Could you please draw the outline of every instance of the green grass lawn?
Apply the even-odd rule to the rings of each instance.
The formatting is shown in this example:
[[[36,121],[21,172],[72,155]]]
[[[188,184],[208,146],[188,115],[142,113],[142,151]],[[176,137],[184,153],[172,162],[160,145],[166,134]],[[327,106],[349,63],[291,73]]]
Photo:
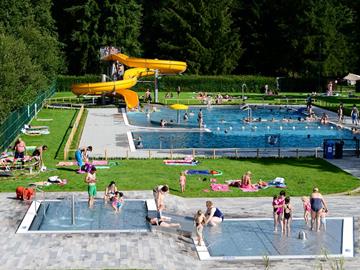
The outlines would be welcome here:
[[[231,192],[204,192],[203,189],[210,189],[210,176],[205,176],[187,176],[186,192],[181,195],[178,183],[179,175],[182,170],[191,169],[210,170],[221,170],[223,175],[215,177],[218,183],[224,183],[225,180],[241,178],[244,172],[251,170],[253,174],[253,182],[263,179],[267,181],[279,177],[285,177],[287,186],[287,192],[293,196],[299,196],[309,194],[314,186],[318,186],[323,194],[335,193],[349,191],[359,186],[359,180],[344,172],[321,159],[308,158],[298,159],[274,159],[270,158],[260,159],[222,159],[201,159],[199,165],[195,167],[183,166],[166,166],[160,159],[142,160],[118,160],[118,165],[107,169],[97,170],[98,190],[103,190],[110,181],[115,180],[120,190],[148,190],[159,184],[169,184],[172,194],[188,197],[225,197],[271,196],[280,190],[271,188],[254,193],[246,193],[236,188],[231,188]],[[53,185],[45,189],[49,191],[86,191],[86,186],[84,182],[84,175],[79,175],[75,173],[76,166],[69,168],[63,168],[31,176],[20,176],[12,180],[3,179],[0,191],[14,191],[17,185],[26,185],[32,182],[47,180],[48,176],[55,175],[68,179],[68,184],[64,186]],[[56,161],[47,163],[48,168],[54,169]],[[207,181],[202,180],[206,177]]]
[[[290,159],[265,158],[261,159],[233,159],[221,158],[219,159],[200,159],[200,163],[197,167],[179,166],[166,166],[160,159],[142,160],[117,160],[119,165],[106,169],[98,170],[97,174],[98,180],[98,190],[104,190],[106,185],[112,180],[116,181],[121,190],[148,190],[159,184],[169,184],[173,194],[189,197],[238,197],[261,196],[271,196],[280,190],[272,188],[253,193],[245,193],[236,188],[231,188],[231,192],[203,192],[204,188],[210,190],[210,183],[208,175],[206,181],[202,181],[205,176],[187,176],[187,183],[186,192],[181,195],[178,183],[179,175],[182,170],[191,169],[198,169],[221,170],[224,174],[216,177],[218,183],[224,183],[225,180],[238,179],[248,170],[253,171],[253,182],[260,180],[268,181],[280,176],[286,179],[288,193],[293,196],[299,196],[309,194],[314,186],[318,186],[323,194],[345,192],[355,189],[360,183],[357,179],[321,159],[310,158]],[[34,120],[32,125],[49,125],[51,134],[39,136],[31,136],[21,135],[28,145],[38,145],[47,144],[50,148],[45,153],[45,164],[51,170],[46,172],[32,175],[26,174],[18,174],[13,178],[1,180],[0,192],[14,191],[17,186],[39,181],[46,181],[49,176],[56,175],[68,180],[68,184],[63,186],[53,185],[45,188],[46,191],[86,191],[86,185],[84,181],[84,175],[79,175],[75,173],[76,166],[69,168],[56,168],[56,162],[63,160],[63,148],[77,114],[77,110],[62,110],[44,109],[39,113],[38,118],[52,118],[52,122],[41,122]]]

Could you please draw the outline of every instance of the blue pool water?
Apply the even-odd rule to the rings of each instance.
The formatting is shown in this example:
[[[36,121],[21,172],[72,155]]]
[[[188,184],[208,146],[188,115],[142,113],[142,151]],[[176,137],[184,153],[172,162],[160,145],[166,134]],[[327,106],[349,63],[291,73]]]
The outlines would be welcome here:
[[[217,227],[206,227],[204,231],[204,240],[209,252],[210,256],[220,257],[225,256],[266,256],[293,255],[323,255],[325,249],[328,254],[342,254],[342,241],[343,219],[327,219],[327,230],[318,233],[310,230],[304,226],[304,220],[297,219],[292,221],[291,234],[288,236],[284,236],[280,233],[273,233],[273,220],[226,220]],[[298,233],[305,230],[307,238],[305,241],[298,239]]]
[[[151,113],[149,119],[145,113],[137,112],[132,112],[128,113],[129,122],[133,125],[151,127],[159,127],[159,123],[161,119],[173,122],[169,125],[170,129],[164,129],[160,132],[156,131],[133,132],[133,138],[142,137],[144,149],[212,148],[255,148],[278,147],[292,147],[296,148],[315,147],[322,147],[323,139],[351,139],[354,137],[350,130],[343,129],[339,129],[335,126],[330,124],[322,125],[318,122],[312,122],[298,121],[299,117],[302,121],[305,117],[303,110],[299,110],[283,107],[252,107],[252,117],[257,119],[261,118],[261,122],[257,122],[247,123],[243,121],[248,115],[248,111],[241,110],[239,106],[234,107],[224,107],[202,108],[204,122],[207,128],[201,131],[198,129],[197,118],[199,107],[191,107],[188,112],[193,112],[188,121],[183,121],[182,116],[180,124],[176,123],[176,112],[167,108],[163,108],[159,111]],[[182,131],[174,131],[171,127],[181,127]],[[353,145],[346,145],[352,148]]]
[[[125,201],[120,213],[116,214],[109,203],[105,204],[101,201],[96,201],[93,208],[89,209],[86,201],[75,201],[75,226],[72,223],[71,200],[63,200],[59,201],[50,201],[42,202],[37,214],[35,217],[30,227],[30,231],[62,231],[105,230],[122,230],[124,231],[129,230],[133,231],[144,230],[149,230],[149,226],[145,219],[146,213],[147,213],[145,203],[144,201],[129,200]],[[45,209],[45,216],[44,213],[44,207]]]

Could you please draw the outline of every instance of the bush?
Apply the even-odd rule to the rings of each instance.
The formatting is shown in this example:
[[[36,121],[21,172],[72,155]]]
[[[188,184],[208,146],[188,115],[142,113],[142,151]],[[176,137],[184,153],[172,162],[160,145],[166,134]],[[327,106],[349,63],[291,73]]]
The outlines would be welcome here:
[[[280,78],[278,79],[279,87],[280,91],[285,92],[302,92],[307,93],[315,91],[318,92],[323,90],[326,89],[327,84],[328,80],[325,78],[321,78],[319,82],[319,78],[293,78],[283,77],[285,78]],[[320,86],[319,88],[319,84],[320,82]]]
[[[181,91],[196,92],[202,91],[209,92],[241,92],[243,84],[246,92],[260,93],[262,87],[266,84],[268,84],[270,89],[276,89],[276,79],[272,77],[255,76],[247,75],[239,75],[217,76],[184,75],[185,76],[172,76],[162,77],[160,80],[160,85],[161,91],[175,91],[178,85],[181,87]]]
[[[159,79],[159,91],[165,92],[170,91],[176,91],[177,86],[181,86],[181,91],[186,92],[197,92],[201,91],[210,92],[241,92],[243,85],[245,85],[245,92],[260,93],[261,89],[265,84],[269,84],[269,89],[276,89],[276,79],[272,77],[255,76],[247,75],[212,76],[186,75],[181,76],[164,76]],[[100,82],[100,76],[96,75],[87,75],[83,76],[58,76],[57,81],[57,92],[67,91],[71,91],[71,85],[75,83],[85,83]],[[139,83],[132,88],[134,91],[143,91],[147,88],[153,88],[155,84],[147,82],[148,83]],[[146,81],[151,81],[154,79],[149,77],[144,79]]]

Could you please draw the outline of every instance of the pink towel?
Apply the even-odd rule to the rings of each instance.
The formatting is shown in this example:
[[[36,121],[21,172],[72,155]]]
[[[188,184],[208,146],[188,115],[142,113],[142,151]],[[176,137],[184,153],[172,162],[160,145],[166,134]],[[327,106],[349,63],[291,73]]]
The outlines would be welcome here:
[[[75,161],[61,161],[63,162],[59,162],[56,166],[72,166],[77,165],[77,162]],[[108,161],[106,160],[95,160],[90,164],[95,165],[107,165],[108,163]]]
[[[108,165],[108,161],[106,160],[94,160],[90,163],[93,165],[100,165],[98,166],[103,165]]]
[[[258,191],[258,187],[253,185],[246,187],[240,187],[240,189],[244,192],[256,192]]]
[[[227,192],[229,191],[229,186],[226,184],[214,184],[214,183],[210,185],[212,190],[214,191]]]

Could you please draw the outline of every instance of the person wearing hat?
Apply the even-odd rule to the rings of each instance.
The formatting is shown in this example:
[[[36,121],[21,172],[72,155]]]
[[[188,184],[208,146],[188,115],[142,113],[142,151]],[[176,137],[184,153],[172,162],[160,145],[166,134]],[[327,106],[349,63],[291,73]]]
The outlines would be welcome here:
[[[251,186],[251,175],[252,175],[251,171],[248,171],[242,176],[242,180],[241,185],[242,187],[246,187]]]

